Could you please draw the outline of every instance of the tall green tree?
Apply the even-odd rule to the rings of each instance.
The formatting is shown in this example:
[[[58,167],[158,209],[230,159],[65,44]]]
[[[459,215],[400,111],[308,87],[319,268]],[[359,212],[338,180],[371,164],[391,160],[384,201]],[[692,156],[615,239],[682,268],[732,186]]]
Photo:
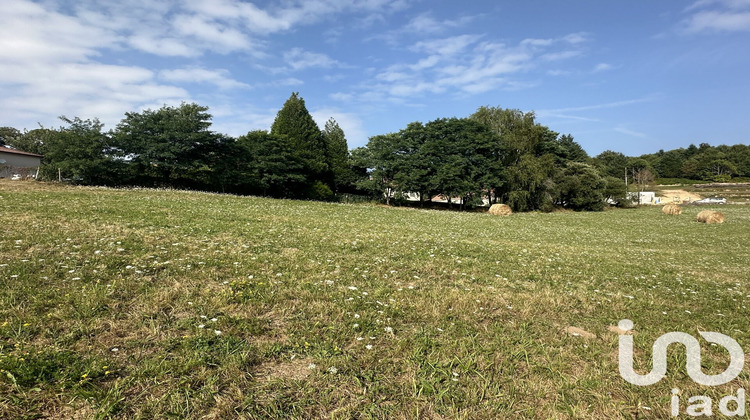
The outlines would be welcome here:
[[[482,124],[474,120],[451,118],[432,121],[425,126],[425,140],[419,153],[415,154],[428,172],[428,192],[435,192],[447,197],[460,197],[462,204],[480,204],[484,196],[490,197],[491,190],[502,183],[502,168],[500,144],[492,131]]]
[[[114,159],[112,153],[111,139],[108,133],[102,133],[103,124],[97,119],[89,120],[83,120],[77,117],[70,119],[63,116],[59,118],[68,125],[46,133],[44,156],[44,162],[40,170],[43,179],[57,179],[59,175],[75,183],[90,185],[114,185],[118,183],[123,161]]]
[[[551,192],[552,183],[551,178],[554,173],[556,158],[554,151],[558,149],[557,139],[558,134],[547,127],[536,123],[534,113],[496,107],[480,107],[470,118],[480,122],[496,134],[502,150],[502,162],[504,169],[503,184],[495,188],[499,200],[508,204],[515,210],[522,211],[544,208],[551,208],[553,198]]]
[[[322,182],[330,187],[333,183],[333,177],[331,169],[331,161],[323,134],[306,108],[304,99],[300,97],[298,92],[294,92],[279,111],[272,125],[270,134],[286,138],[291,148],[303,163],[305,174],[311,187],[317,182]]]
[[[359,148],[354,150],[352,154],[359,167],[367,167],[369,171],[369,175],[361,179],[358,185],[361,189],[368,191],[374,196],[380,197],[385,199],[387,204],[390,204],[392,198],[398,189],[396,179],[401,139],[398,133],[388,133],[390,134],[377,135],[370,138],[366,148]]]
[[[11,127],[3,126],[5,127],[0,127],[0,146],[4,146],[12,141],[17,138],[21,137],[22,133],[18,129]]]
[[[600,211],[604,209],[607,190],[607,182],[594,167],[584,163],[571,161],[567,163],[565,167],[559,170],[556,176],[556,187],[557,191],[556,198],[557,203],[563,207],[575,210]]]
[[[739,176],[750,177],[750,145],[737,144],[729,147],[727,155],[728,160],[734,164],[737,169],[737,173]]]
[[[6,137],[6,143],[7,145],[26,152],[44,155],[50,142],[57,134],[56,130],[42,127],[40,125],[40,128],[27,131],[16,137]]]
[[[326,123],[323,132],[323,138],[325,142],[329,158],[329,163],[333,178],[333,189],[334,193],[340,193],[345,187],[351,187],[354,181],[351,167],[349,150],[344,131],[332,117]]]
[[[207,112],[209,108],[193,103],[184,103],[177,107],[164,106],[160,109],[126,113],[124,118],[118,125],[114,133],[114,143],[128,163],[133,184],[156,186],[195,187],[200,186],[204,183],[203,179],[210,178],[211,167],[208,156],[225,137],[210,131],[212,116]]]
[[[240,192],[247,194],[256,194],[284,198],[293,198],[303,196],[307,178],[304,174],[304,165],[291,147],[287,138],[273,135],[265,131],[252,131],[237,139],[238,150],[234,158],[238,162],[235,174],[236,178],[235,183]]]
[[[574,139],[572,135],[568,134],[559,137],[556,142],[560,151],[558,155],[564,163],[570,161],[584,163],[589,160],[589,156],[585,150]]]
[[[629,173],[630,164],[629,166],[630,159],[622,153],[610,150],[606,150],[598,155],[593,159],[594,164],[600,171],[604,175],[624,179],[626,171]]]

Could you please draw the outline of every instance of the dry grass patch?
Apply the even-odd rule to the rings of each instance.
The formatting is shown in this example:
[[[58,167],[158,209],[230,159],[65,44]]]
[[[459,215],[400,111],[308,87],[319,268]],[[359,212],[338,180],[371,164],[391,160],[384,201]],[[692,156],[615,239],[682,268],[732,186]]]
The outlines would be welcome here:
[[[253,375],[256,379],[261,380],[270,381],[276,379],[294,380],[298,381],[306,378],[312,374],[318,367],[308,358],[296,358],[289,361],[271,361],[263,363],[253,370]]]

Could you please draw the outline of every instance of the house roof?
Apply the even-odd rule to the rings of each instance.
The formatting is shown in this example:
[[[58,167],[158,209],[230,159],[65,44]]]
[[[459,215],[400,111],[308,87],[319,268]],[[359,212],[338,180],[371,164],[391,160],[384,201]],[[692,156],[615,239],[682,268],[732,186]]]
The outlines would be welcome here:
[[[25,152],[18,150],[12,149],[5,147],[0,146],[0,153],[10,153],[14,154],[30,156],[37,157],[43,157],[42,155]]]

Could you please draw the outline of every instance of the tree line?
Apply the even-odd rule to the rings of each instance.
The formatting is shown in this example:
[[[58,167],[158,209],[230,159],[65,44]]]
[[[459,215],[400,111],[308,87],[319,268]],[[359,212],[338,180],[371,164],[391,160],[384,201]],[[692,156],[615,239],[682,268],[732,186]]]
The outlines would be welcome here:
[[[237,139],[211,130],[211,117],[206,106],[190,103],[139,112],[129,112],[112,131],[104,131],[99,119],[61,118],[66,125],[57,129],[43,127],[22,133],[15,129],[6,127],[0,129],[0,141],[17,149],[44,155],[39,178],[51,180],[61,177],[74,183],[90,185],[163,187],[278,197],[329,200],[342,191],[349,158],[349,151],[343,131],[334,119],[328,120],[323,131],[319,129],[298,93],[293,93],[279,112],[270,131],[251,131]]]
[[[211,116],[206,107],[191,103],[127,113],[115,128],[105,132],[99,120],[60,117],[65,125],[56,129],[42,127],[25,132],[9,127],[0,127],[0,144],[44,155],[40,179],[63,179],[89,185],[165,187],[287,198],[333,200],[345,194],[363,195],[392,204],[409,198],[423,205],[439,197],[467,208],[486,203],[508,203],[515,211],[548,210],[560,207],[578,210],[602,210],[607,202],[620,205],[627,202],[626,181],[644,186],[656,177],[722,181],[738,176],[750,176],[750,147],[741,145],[712,147],[707,144],[632,158],[610,150],[591,158],[569,134],[562,135],[535,121],[535,113],[497,107],[481,107],[468,118],[441,118],[427,123],[413,122],[400,131],[371,137],[366,146],[349,151],[345,133],[332,118],[320,130],[297,92],[292,94],[277,114],[270,131],[256,130],[235,138],[211,130]]]
[[[636,157],[627,157],[621,153],[608,150],[595,157],[595,163],[605,174],[623,177],[625,167],[632,180],[638,182],[639,178],[647,183],[656,179],[669,180],[679,182],[701,181],[728,182],[733,180],[746,181],[750,178],[750,146],[741,144],[712,146],[706,143],[702,143],[698,146],[692,144],[686,148],[681,148],[667,151],[661,150],[656,153],[643,155]]]

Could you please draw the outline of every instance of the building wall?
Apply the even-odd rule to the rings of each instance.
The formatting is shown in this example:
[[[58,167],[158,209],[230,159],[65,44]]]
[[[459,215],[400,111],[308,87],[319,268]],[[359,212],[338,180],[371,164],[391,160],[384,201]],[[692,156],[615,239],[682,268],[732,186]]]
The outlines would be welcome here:
[[[39,157],[9,153],[0,152],[0,165],[9,166],[19,168],[35,168],[40,166],[41,160]],[[2,162],[4,159],[4,163]]]
[[[18,174],[25,176],[35,175],[34,174],[41,163],[41,158],[37,157],[10,153],[0,152],[0,177],[9,177]]]

